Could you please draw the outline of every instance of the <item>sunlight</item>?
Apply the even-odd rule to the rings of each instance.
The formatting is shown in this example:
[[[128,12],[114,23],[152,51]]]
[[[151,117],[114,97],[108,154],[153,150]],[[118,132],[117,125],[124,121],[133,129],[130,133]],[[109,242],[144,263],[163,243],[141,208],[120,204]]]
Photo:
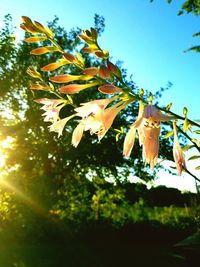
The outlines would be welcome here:
[[[24,204],[30,208],[31,208],[36,212],[44,217],[46,217],[47,216],[46,209],[39,203],[35,200],[32,199],[32,198],[25,194],[25,193],[15,186],[14,186],[9,182],[4,179],[1,179],[0,181],[0,185],[8,189],[13,192],[22,200]]]
[[[15,139],[9,136],[4,139],[0,141],[0,168],[3,168],[5,165],[6,160],[7,156],[7,152],[6,150],[10,148],[12,148],[14,140]]]
[[[6,160],[8,156],[9,151],[8,150],[12,148],[14,144],[15,139],[10,136],[7,136],[7,137],[1,140],[0,141],[0,169],[1,173],[0,180],[0,186],[8,189],[13,192],[22,200],[24,204],[36,211],[37,213],[43,215],[41,216],[46,216],[46,210],[41,205],[41,204],[34,200],[30,197],[25,194],[25,193],[5,179],[6,178],[5,176],[7,173],[7,171],[4,171],[6,164]],[[8,169],[10,171],[14,170],[18,168],[18,166],[17,164]]]

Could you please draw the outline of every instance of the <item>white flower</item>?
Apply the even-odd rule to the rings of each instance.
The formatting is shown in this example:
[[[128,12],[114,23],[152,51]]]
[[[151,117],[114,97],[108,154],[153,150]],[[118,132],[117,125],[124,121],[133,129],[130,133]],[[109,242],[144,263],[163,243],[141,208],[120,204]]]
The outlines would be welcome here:
[[[62,134],[64,128],[66,124],[70,119],[74,117],[74,115],[67,117],[63,119],[60,119],[56,121],[49,126],[50,130],[51,131],[56,132],[58,133],[58,137],[60,137]]]
[[[84,131],[88,131],[89,130],[91,135],[95,134],[97,135],[99,140],[101,140],[111,126],[115,117],[121,109],[121,103],[118,103],[111,107],[107,108],[106,108],[108,104],[112,102],[115,98],[114,96],[113,98],[96,100],[85,103],[83,103],[81,107],[75,109],[76,113],[76,116],[80,116],[82,118],[79,124],[75,129],[72,136],[72,143],[76,148],[79,143],[82,137]]]
[[[65,102],[67,101],[60,99],[55,99],[41,98],[34,101],[36,102],[44,105],[40,108],[45,111],[42,115],[43,117],[44,115],[44,120],[45,122],[49,121],[53,123],[55,123],[58,119],[59,121],[59,113],[61,109],[65,106]]]

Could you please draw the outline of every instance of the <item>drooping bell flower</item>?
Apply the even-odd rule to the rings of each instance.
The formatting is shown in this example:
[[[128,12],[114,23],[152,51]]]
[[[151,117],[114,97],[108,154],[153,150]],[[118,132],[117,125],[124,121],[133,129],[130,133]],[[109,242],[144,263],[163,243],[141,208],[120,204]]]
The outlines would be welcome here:
[[[176,122],[173,122],[174,136],[173,153],[173,155],[176,166],[179,176],[180,174],[181,176],[183,167],[186,169],[186,166],[184,156],[183,150],[181,149],[178,139],[177,133]]]
[[[96,100],[85,103],[83,103],[81,107],[75,109],[76,113],[76,116],[80,116],[82,118],[80,122],[76,128],[75,129],[72,136],[72,144],[76,147],[78,146],[79,142],[80,142],[84,131],[88,131],[89,130],[91,135],[95,134],[97,135],[99,140],[101,140],[104,136],[112,124],[114,119],[121,109],[122,105],[118,103],[113,106],[106,108],[116,97],[112,97],[114,98]]]
[[[103,111],[109,103],[110,103],[114,100],[111,98],[109,99],[101,99],[90,101],[91,102],[82,103],[81,106],[75,109],[76,113],[76,116],[78,116],[82,118],[79,124],[78,125],[74,130],[72,136],[72,144],[76,147],[77,147],[82,138],[83,132],[89,130],[91,134],[98,132],[101,126],[102,115]]]
[[[136,129],[139,137],[139,142],[142,147],[143,162],[150,164],[152,170],[157,162],[159,147],[160,121],[168,121],[174,118],[173,117],[165,115],[153,105],[148,105],[144,108],[141,101],[137,120],[130,126],[130,129],[125,138],[123,152],[124,156],[128,157],[131,153],[134,143]]]

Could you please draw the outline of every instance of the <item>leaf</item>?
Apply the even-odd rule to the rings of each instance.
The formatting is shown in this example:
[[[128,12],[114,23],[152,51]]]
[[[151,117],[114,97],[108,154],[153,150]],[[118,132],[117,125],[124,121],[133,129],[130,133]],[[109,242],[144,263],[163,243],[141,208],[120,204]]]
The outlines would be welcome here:
[[[116,142],[118,142],[120,135],[124,133],[124,128],[122,127],[119,128],[121,129],[114,129],[117,133],[115,137],[116,138]]]
[[[183,52],[193,51],[198,52],[200,52],[200,46],[194,46],[190,48]]]
[[[196,155],[191,157],[187,160],[194,160],[200,158],[200,156],[198,155]]]
[[[93,39],[93,40],[97,40],[98,35],[97,31],[93,28],[91,26],[90,31],[91,29],[91,35]]]
[[[194,37],[199,37],[200,36],[200,32],[198,32],[192,35]]]
[[[191,126],[191,124],[189,123],[187,118],[185,118],[183,125],[183,130],[186,134],[186,132]]]
[[[184,117],[186,117],[188,112],[188,110],[185,106],[183,109],[183,113]]]
[[[166,139],[173,135],[174,133],[174,131],[172,131],[168,132],[168,133],[164,135],[165,140]]]
[[[196,134],[200,134],[200,130],[196,130],[194,131]]]
[[[149,103],[152,103],[153,99],[153,95],[151,91],[149,94]]]
[[[100,86],[98,89],[99,91],[105,94],[113,94],[117,93],[122,92],[124,91],[122,89],[111,84],[107,84],[107,85]]]
[[[194,169],[196,170],[200,170],[200,166],[198,166]]]
[[[196,143],[197,146],[200,147],[200,140],[196,139],[197,138],[192,138],[192,142]]]
[[[116,141],[117,143],[119,139],[119,137],[121,134],[122,133],[117,133],[115,137]]]
[[[124,127],[120,127],[120,129],[114,129],[114,131],[116,131],[118,133],[124,133]]]
[[[183,14],[183,11],[179,11],[177,15],[179,16]]]
[[[46,40],[48,38],[45,36],[35,36],[27,38],[24,40],[28,43],[33,43]]]
[[[46,54],[46,53],[59,51],[58,48],[57,48],[53,46],[48,46],[44,47],[39,47],[35,49],[33,49],[30,53],[30,54],[35,55],[39,55]]]
[[[144,95],[144,89],[142,87],[139,92],[139,94],[142,98]]]
[[[192,145],[188,145],[186,146],[185,146],[181,149],[184,151],[186,151],[196,146]]]
[[[171,109],[172,105],[172,103],[170,103],[166,106],[166,110],[169,111]]]
[[[175,169],[177,168],[173,166],[169,166],[171,167],[170,168]]]

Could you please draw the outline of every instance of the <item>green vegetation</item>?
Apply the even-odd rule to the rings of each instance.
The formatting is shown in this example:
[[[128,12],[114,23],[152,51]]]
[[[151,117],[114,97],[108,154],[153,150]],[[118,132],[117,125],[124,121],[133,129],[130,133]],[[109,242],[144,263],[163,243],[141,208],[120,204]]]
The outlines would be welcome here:
[[[117,143],[115,139],[116,131],[111,129],[104,139],[99,143],[88,135],[76,150],[71,145],[71,126],[68,126],[61,140],[47,129],[47,125],[43,120],[38,106],[32,101],[41,97],[41,91],[32,92],[29,88],[29,76],[25,73],[29,65],[34,65],[38,69],[55,60],[54,54],[40,57],[37,61],[29,55],[30,47],[37,48],[36,44],[15,43],[11,18],[8,14],[5,18],[5,25],[0,32],[0,108],[1,112],[0,123],[0,136],[2,160],[0,183],[0,266],[6,267],[15,266],[20,267],[45,266],[113,266],[122,266],[131,260],[132,251],[136,250],[135,263],[141,262],[142,250],[147,254],[146,263],[154,255],[153,266],[182,266],[172,257],[167,254],[174,243],[197,229],[199,221],[199,200],[196,194],[189,193],[181,194],[177,189],[168,189],[164,187],[148,190],[144,184],[132,184],[127,178],[129,174],[136,175],[144,181],[149,181],[155,178],[157,169],[151,174],[138,156],[140,148],[137,141],[131,159],[124,159],[121,152],[124,135],[120,135]],[[81,29],[73,29],[68,32],[58,26],[58,18],[48,24],[55,31],[57,42],[68,52],[73,52],[76,44],[81,42],[77,37]],[[113,129],[120,129],[121,125],[127,125],[125,118],[130,117],[130,121],[134,119],[131,114],[136,114],[137,106],[125,109],[116,120]],[[169,139],[164,139],[161,144],[162,155],[170,160],[172,153],[171,143]],[[92,97],[99,98],[99,93],[92,94],[90,90],[86,93],[82,92],[82,98],[74,98],[74,102],[78,104]],[[96,14],[94,27],[101,33],[104,28],[104,19]],[[132,82],[128,82],[126,71],[122,67],[122,72],[130,87],[137,89],[136,85]],[[84,55],[88,66],[96,60],[88,55]],[[64,117],[71,111],[67,109],[62,112]],[[148,239],[156,241],[152,247]],[[115,258],[112,262],[112,253],[115,253]],[[164,128],[163,133],[168,133]],[[156,258],[157,252],[160,256]]]

